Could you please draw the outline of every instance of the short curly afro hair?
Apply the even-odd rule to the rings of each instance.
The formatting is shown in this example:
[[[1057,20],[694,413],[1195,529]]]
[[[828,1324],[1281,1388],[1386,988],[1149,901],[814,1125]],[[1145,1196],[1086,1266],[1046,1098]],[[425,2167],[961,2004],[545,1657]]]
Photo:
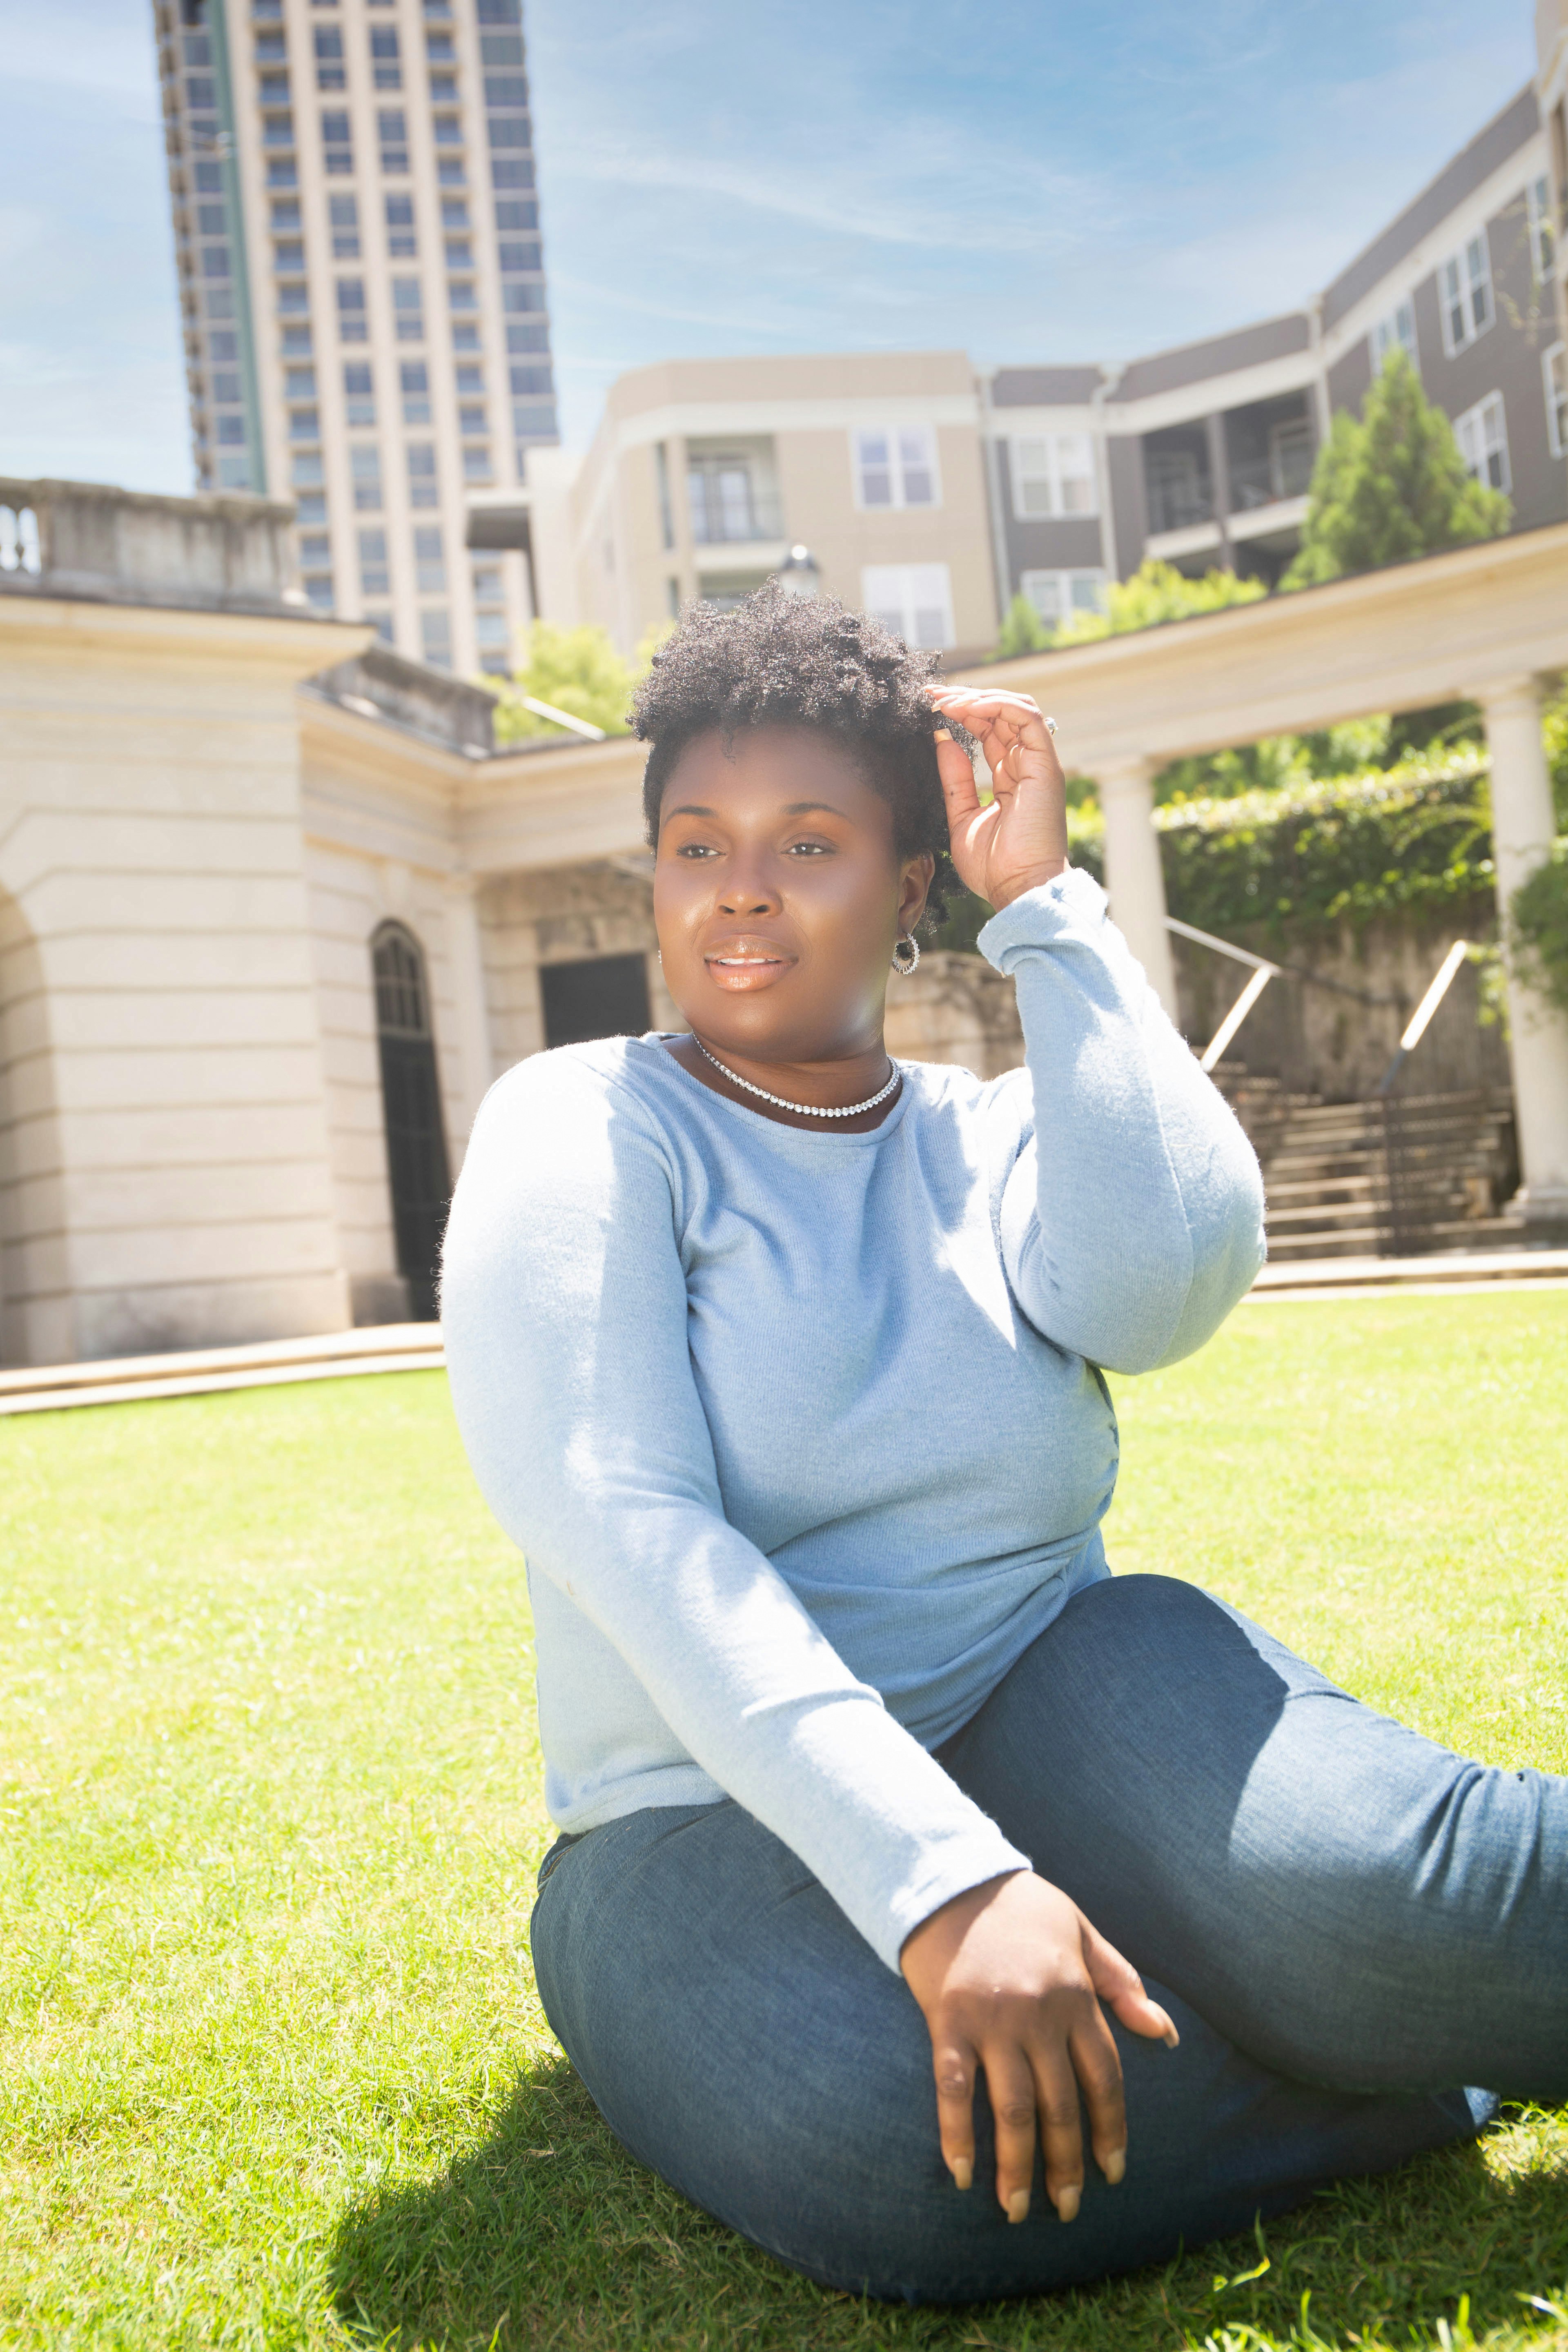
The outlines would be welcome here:
[[[941,668],[938,656],[913,650],[875,620],[832,600],[793,595],[771,582],[733,609],[722,612],[694,603],[656,654],[630,713],[636,734],[650,745],[643,788],[647,839],[656,847],[663,792],[687,744],[714,729],[728,738],[763,725],[808,728],[834,736],[858,761],[868,783],[891,806],[896,853],[900,859],[929,852],[936,863],[921,927],[934,929],[944,919],[954,880],[948,855],[949,833],[933,740],[940,719],[921,688]]]

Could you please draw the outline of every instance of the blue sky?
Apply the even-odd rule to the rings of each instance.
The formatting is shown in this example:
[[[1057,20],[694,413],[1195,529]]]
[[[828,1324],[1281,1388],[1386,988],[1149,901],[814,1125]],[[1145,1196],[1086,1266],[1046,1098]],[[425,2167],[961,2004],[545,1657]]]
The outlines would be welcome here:
[[[959,346],[980,363],[1125,357],[1295,304],[1325,281],[1531,74],[1530,0],[1210,0],[1194,11],[1161,0],[794,0],[787,9],[730,0],[527,0],[546,250],[566,437],[585,441],[614,375],[663,356]],[[0,0],[7,131],[0,148],[0,473],[63,475],[180,492],[192,485],[148,0]]]

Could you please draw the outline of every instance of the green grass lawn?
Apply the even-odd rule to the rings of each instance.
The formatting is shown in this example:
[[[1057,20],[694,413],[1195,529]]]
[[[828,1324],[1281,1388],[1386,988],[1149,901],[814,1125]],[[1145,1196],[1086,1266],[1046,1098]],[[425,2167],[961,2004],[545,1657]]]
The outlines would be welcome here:
[[[3,1894],[0,1903],[0,2345],[331,2347],[1064,2347],[1064,2352],[1153,2352],[1153,2347],[1568,2346],[1568,2115],[1514,2115],[1482,2145],[1326,2195],[1263,2239],[1241,2239],[1086,2294],[976,2311],[905,2312],[822,2294],[743,2246],[629,2162],[605,2130],[547,2032],[531,1984],[526,1936],[532,1873],[548,1834],[540,1801],[524,1579],[468,1479],[440,1374],[410,1374],[0,1421]],[[1260,1617],[1371,1700],[1489,1759],[1568,1768],[1568,1294],[1245,1307],[1196,1361],[1120,1391],[1125,1467],[1109,1538],[1113,1564],[1199,1578]]]

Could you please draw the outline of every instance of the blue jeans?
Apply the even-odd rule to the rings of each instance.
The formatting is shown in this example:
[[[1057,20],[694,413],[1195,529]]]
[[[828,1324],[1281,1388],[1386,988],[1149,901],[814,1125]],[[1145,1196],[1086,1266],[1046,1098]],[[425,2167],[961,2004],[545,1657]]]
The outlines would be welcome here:
[[[958,2302],[1057,2289],[1151,2261],[1289,2208],[1339,2175],[1377,2171],[1479,2129],[1501,2095],[1568,2100],[1568,1780],[1470,1764],[1359,1704],[1216,1599],[1170,1579],[1131,1576],[1095,1584],[1071,1601],[941,1755],[948,1770],[1141,1970],[1183,2035],[1175,2053],[1113,2027],[1125,2074],[1130,2149],[1125,2184],[1110,2189],[1089,2161],[1079,2219],[1057,2221],[1037,2166],[1030,2219],[1010,2226],[994,2199],[990,2113],[978,2093],[975,2188],[957,2192],[940,2158],[929,2038],[920,2009],[793,1853],[735,1803],[639,1811],[556,1846],[546,1861],[532,1927],[536,1975],[551,2023],[610,2126],[637,2158],[745,2237],[821,2284],[909,2302]]]

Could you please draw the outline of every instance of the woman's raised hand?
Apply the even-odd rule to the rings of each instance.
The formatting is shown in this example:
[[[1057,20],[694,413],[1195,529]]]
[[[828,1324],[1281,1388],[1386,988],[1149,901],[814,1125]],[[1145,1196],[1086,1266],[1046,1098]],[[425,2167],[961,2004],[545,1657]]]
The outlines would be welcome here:
[[[1064,778],[1050,735],[1036,702],[1018,693],[933,686],[926,688],[939,715],[954,719],[978,739],[992,777],[994,800],[982,806],[968,754],[952,737],[937,736],[936,750],[949,820],[952,860],[963,883],[998,911],[1031,887],[1056,877],[1068,865]]]
[[[972,2186],[974,2157],[973,2101],[977,2074],[984,2072],[995,2126],[996,2195],[1010,2221],[1024,2221],[1028,2210],[1037,2139],[1044,2150],[1047,2191],[1062,2222],[1077,2218],[1084,2179],[1079,2088],[1088,2107],[1092,2151],[1107,2182],[1120,2183],[1125,2170],[1127,2137],[1120,2056],[1100,2004],[1103,2000],[1130,2031],[1175,2046],[1179,2036],[1168,2014],[1147,1997],[1136,1971],[1095,1929],[1066,1894],[1033,1874],[1022,1872],[987,1882],[948,1903],[910,1934],[900,1952],[900,1968],[925,2016],[932,2046],[942,2156],[959,2189]]]

